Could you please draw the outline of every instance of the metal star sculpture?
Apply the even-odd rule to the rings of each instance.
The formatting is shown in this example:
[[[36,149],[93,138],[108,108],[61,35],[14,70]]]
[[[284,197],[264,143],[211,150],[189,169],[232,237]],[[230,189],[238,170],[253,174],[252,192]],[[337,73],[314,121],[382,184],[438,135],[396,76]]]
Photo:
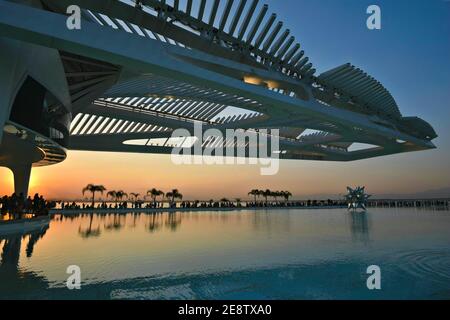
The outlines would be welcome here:
[[[372,195],[367,195],[365,192],[365,187],[359,187],[359,186],[354,189],[347,187],[348,193],[345,197],[347,201],[348,205],[348,210],[354,210],[361,209],[365,211],[366,211],[367,201],[371,196]]]

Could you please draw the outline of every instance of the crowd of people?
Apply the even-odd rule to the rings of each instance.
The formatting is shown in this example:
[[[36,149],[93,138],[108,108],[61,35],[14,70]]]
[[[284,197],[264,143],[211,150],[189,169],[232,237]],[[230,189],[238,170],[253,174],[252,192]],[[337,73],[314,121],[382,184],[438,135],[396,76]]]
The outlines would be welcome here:
[[[290,201],[267,201],[248,202],[237,199],[233,201],[225,199],[218,201],[211,200],[209,201],[191,201],[169,202],[149,201],[151,202],[137,201],[128,201],[113,203],[101,202],[95,205],[83,203],[69,202],[62,202],[60,206],[61,210],[75,210],[98,209],[111,209],[115,210],[126,209],[139,209],[143,208],[148,209],[177,208],[181,209],[210,208],[266,208],[307,207],[339,207],[346,206],[346,202],[342,200],[320,200]]]
[[[243,204],[239,201],[233,202],[228,200],[224,201],[216,201],[210,200],[209,202],[205,202],[197,201],[192,202],[184,201],[180,203],[180,208],[242,208]]]
[[[232,201],[228,200],[214,201],[212,200],[208,202],[201,202],[197,201],[193,202],[181,202],[179,206],[181,208],[261,208],[268,207],[272,208],[299,207],[339,207],[346,206],[346,202],[342,200],[316,200],[294,201],[269,201],[243,202],[239,200]]]
[[[347,206],[347,202],[344,200],[333,200],[329,199],[327,200],[316,200],[294,201],[287,201],[275,202],[269,201],[267,202],[263,201],[251,202],[247,203],[247,207],[257,208],[262,207],[307,207],[305,208],[312,207],[343,207]]]
[[[126,209],[130,207],[128,202],[126,201],[122,202],[113,204],[109,204],[105,202],[98,203],[97,205],[93,204],[89,204],[83,203],[80,204],[75,202],[69,203],[71,202],[61,202],[61,209],[64,210],[70,210],[91,209]],[[138,204],[133,204],[132,207],[136,208],[140,208],[136,205]]]
[[[15,192],[10,196],[3,196],[0,200],[0,211],[2,215],[10,214],[13,215],[32,214],[36,216],[47,215],[49,212],[49,210],[56,207],[56,203],[54,202],[45,200],[43,196],[37,193],[32,197],[25,197],[21,192],[18,196]]]
[[[195,201],[191,202],[187,201],[180,202],[176,207],[184,209],[185,208],[263,208],[267,207],[270,208],[301,207],[345,207],[347,204],[345,200],[316,200],[294,201],[258,201],[242,202],[239,198],[233,201],[224,199],[220,201],[215,201],[211,200],[207,202],[203,201]]]

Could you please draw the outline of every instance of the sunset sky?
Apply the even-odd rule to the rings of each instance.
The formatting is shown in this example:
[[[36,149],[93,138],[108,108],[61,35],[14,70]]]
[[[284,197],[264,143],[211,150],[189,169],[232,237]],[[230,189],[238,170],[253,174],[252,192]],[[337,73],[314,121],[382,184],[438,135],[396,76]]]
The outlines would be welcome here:
[[[347,163],[300,161],[282,161],[279,174],[275,176],[261,176],[259,166],[178,166],[171,163],[170,155],[155,155],[78,152],[69,151],[67,160],[59,165],[33,169],[30,192],[40,192],[51,198],[79,198],[83,187],[89,183],[103,184],[109,189],[122,189],[128,192],[145,193],[149,188],[156,187],[165,191],[177,187],[187,199],[245,198],[249,190],[254,188],[292,191],[294,198],[339,196],[344,193],[346,185],[366,185],[369,193],[377,195],[411,194],[428,190],[436,190],[450,187],[450,92],[450,2],[441,0],[424,1],[377,1],[382,11],[382,31],[369,31],[366,27],[366,8],[374,1],[354,0],[282,0],[268,0],[270,7],[283,21],[300,42],[319,73],[347,62],[360,67],[385,85],[395,98],[404,116],[419,116],[432,124],[439,136],[434,142],[439,149],[428,151],[398,155]],[[0,168],[0,194],[13,193],[13,179],[8,169]]]

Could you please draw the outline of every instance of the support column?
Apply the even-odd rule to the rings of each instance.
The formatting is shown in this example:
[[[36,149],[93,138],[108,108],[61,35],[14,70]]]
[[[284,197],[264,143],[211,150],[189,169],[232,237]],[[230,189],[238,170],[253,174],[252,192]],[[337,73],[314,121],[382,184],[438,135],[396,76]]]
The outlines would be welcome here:
[[[24,197],[28,197],[28,191],[32,165],[30,164],[28,165],[20,165],[9,168],[12,170],[14,177],[14,185],[15,193],[18,195],[23,192]]]

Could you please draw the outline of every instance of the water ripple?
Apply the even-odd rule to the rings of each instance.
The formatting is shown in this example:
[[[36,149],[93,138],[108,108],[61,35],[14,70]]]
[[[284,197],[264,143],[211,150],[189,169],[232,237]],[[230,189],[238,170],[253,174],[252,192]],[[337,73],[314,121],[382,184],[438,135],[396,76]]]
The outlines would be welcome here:
[[[418,250],[401,252],[393,255],[390,259],[393,262],[404,272],[418,278],[427,279],[427,281],[433,281],[441,283],[449,283],[450,279],[450,250],[440,249],[420,249]]]

